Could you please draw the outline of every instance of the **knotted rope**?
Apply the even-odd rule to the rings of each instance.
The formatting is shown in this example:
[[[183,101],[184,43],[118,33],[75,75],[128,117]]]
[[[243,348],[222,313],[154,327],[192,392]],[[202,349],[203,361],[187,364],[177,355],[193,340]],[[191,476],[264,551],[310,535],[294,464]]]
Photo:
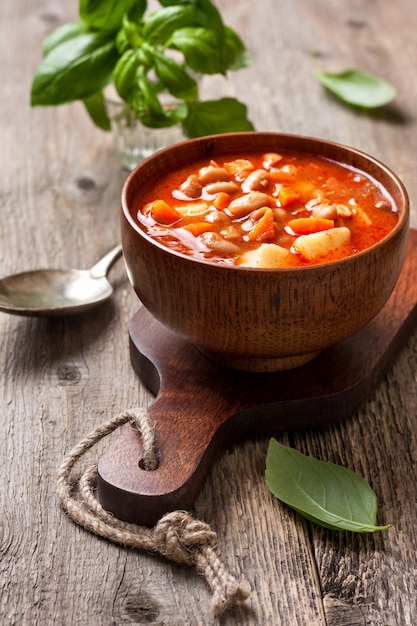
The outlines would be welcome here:
[[[163,516],[153,529],[121,521],[103,509],[94,494],[97,472],[97,464],[86,470],[79,481],[79,493],[82,500],[77,500],[72,494],[71,472],[76,462],[91,448],[102,439],[121,426],[129,422],[137,428],[141,435],[143,447],[143,468],[147,470],[155,470],[159,464],[154,439],[154,435],[147,410],[140,409],[126,411],[99,426],[78,443],[63,460],[57,475],[57,493],[63,507],[71,519],[89,531],[118,544],[157,553],[177,563],[195,567],[199,574],[203,575],[212,591],[212,608],[215,615],[219,615],[229,608],[245,600],[250,595],[247,583],[239,583],[225,568],[218,556],[216,533],[205,523],[182,511],[174,511]]]

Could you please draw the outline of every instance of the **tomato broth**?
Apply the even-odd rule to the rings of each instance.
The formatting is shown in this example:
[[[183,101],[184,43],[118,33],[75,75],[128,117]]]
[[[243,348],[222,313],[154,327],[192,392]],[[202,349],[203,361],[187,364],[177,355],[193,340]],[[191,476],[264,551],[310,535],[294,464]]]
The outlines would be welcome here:
[[[398,222],[398,216],[394,202],[374,180],[364,173],[317,155],[291,152],[269,153],[256,152],[245,155],[225,155],[215,160],[201,161],[171,172],[155,184],[140,200],[136,197],[133,213],[144,230],[163,245],[194,258],[227,265],[266,268],[302,266],[323,263],[353,255],[373,245],[386,236]]]

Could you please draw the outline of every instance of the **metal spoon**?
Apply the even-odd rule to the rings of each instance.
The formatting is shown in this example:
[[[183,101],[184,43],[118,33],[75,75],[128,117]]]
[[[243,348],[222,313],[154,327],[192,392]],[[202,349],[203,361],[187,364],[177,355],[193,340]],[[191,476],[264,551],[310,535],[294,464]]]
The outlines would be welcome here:
[[[0,279],[0,310],[7,313],[25,316],[60,316],[83,312],[96,306],[109,299],[113,293],[113,289],[106,277],[108,272],[117,259],[122,255],[122,245],[117,245],[89,270],[63,269],[41,269],[21,273]]]

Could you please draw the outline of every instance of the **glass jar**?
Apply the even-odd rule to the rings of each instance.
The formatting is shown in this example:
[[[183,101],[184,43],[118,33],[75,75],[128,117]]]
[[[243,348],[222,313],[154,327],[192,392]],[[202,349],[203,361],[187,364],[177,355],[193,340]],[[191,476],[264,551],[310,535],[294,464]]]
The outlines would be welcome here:
[[[114,148],[118,159],[122,166],[129,171],[135,168],[137,164],[144,160],[155,152],[163,148],[185,139],[181,125],[179,124],[165,128],[150,128],[145,126],[136,118],[128,105],[124,102],[114,100],[106,99],[106,107],[110,119],[113,138]]]

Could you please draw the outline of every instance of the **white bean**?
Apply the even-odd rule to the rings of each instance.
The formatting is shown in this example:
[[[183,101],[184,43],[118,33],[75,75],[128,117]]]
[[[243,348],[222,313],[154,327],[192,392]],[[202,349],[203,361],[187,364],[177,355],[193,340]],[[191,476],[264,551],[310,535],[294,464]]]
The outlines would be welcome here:
[[[333,220],[337,219],[338,215],[338,210],[336,204],[331,204],[321,203],[314,205],[312,211],[312,215],[317,218],[329,219]]]
[[[239,186],[236,182],[228,180],[230,181],[219,181],[215,182],[205,185],[204,189],[209,195],[216,194],[221,192],[231,194],[235,193],[239,190]]]
[[[236,227],[232,226],[227,226],[227,227],[221,230],[220,233],[223,238],[229,241],[240,241],[241,237],[241,235],[239,231]]]
[[[246,215],[251,212],[264,206],[269,206],[270,200],[268,194],[257,191],[252,191],[232,201],[226,211],[234,216],[239,217]]]
[[[337,213],[338,217],[343,218],[348,218],[352,217],[352,209],[347,206],[348,205],[341,204],[337,204]]]
[[[387,211],[392,209],[391,204],[388,200],[379,200],[375,205],[375,207],[382,210]]]
[[[196,198],[200,197],[202,190],[202,186],[199,182],[197,174],[192,174],[180,185],[179,189],[183,193],[188,197],[192,198]]]
[[[264,167],[268,169],[275,166],[281,161],[283,157],[280,154],[276,153],[265,153],[262,158]]]
[[[205,219],[209,222],[216,225],[224,225],[228,223],[229,223],[229,219],[224,212],[224,211],[217,210],[215,209],[208,214]]]
[[[198,178],[199,183],[204,186],[213,183],[221,181],[230,181],[230,176],[226,169],[221,167],[212,166],[208,166],[200,169],[199,173]]]
[[[268,186],[269,180],[268,172],[263,169],[257,169],[250,173],[243,182],[241,187],[243,192],[247,193],[253,190],[260,191],[264,189]]]
[[[226,257],[234,255],[238,253],[240,249],[239,247],[231,242],[226,240],[218,234],[214,232],[206,232],[201,234],[201,238],[206,246],[220,256]]]

